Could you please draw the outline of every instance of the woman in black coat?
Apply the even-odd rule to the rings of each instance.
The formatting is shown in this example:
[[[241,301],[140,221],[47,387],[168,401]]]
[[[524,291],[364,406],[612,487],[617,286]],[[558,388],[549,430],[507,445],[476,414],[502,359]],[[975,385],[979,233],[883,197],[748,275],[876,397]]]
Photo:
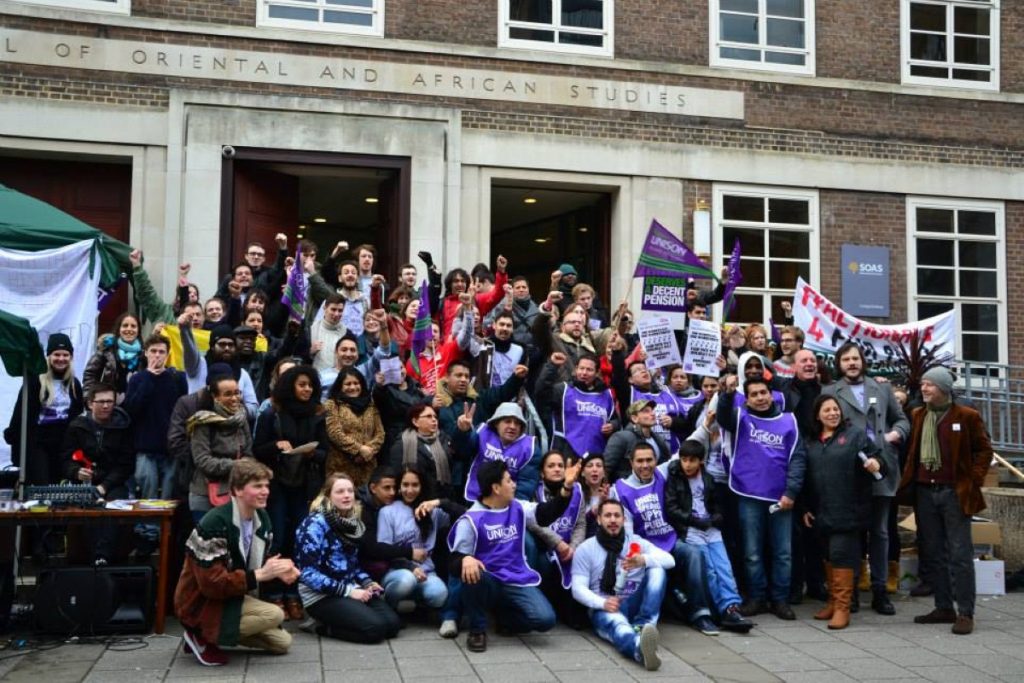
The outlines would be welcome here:
[[[26,469],[26,482],[31,485],[57,484],[63,477],[65,466],[61,449],[68,426],[73,419],[82,414],[84,407],[84,393],[82,385],[74,375],[72,342],[66,334],[58,333],[50,336],[47,345],[47,370],[44,374],[28,376],[24,394],[27,398],[27,419],[25,437],[26,450],[23,465]],[[23,392],[19,391],[8,428],[4,432],[5,441],[11,446],[14,464],[21,463],[20,445],[22,440],[21,424],[23,407],[22,400]]]
[[[804,493],[809,511],[804,514],[804,524],[818,532],[825,547],[826,575],[830,589],[830,601],[814,618],[822,620],[830,619],[829,628],[840,629],[848,626],[850,605],[854,589],[854,571],[861,558],[861,535],[871,520],[872,481],[880,474],[884,476],[883,463],[876,455],[879,449],[863,430],[854,430],[847,427],[839,404],[834,397],[822,395],[816,400],[813,410],[818,435],[807,443],[807,477]]]
[[[271,399],[271,409],[262,412],[257,421],[253,443],[253,453],[257,459],[272,468],[275,477],[271,480],[268,510],[274,531],[271,553],[293,558],[296,529],[306,515],[310,501],[322,485],[328,441],[325,428],[324,410],[319,401],[321,390],[319,375],[311,366],[296,366],[283,373],[275,383]],[[286,585],[275,580],[264,587],[264,598],[282,607],[290,620],[301,620],[302,605],[298,592],[298,584]],[[306,445],[307,452],[295,454],[290,451]]]
[[[400,473],[405,465],[413,465],[436,481],[439,498],[462,501],[462,492],[453,487],[452,471],[455,464],[455,452],[450,437],[438,428],[437,413],[430,404],[417,404],[410,409],[408,416],[409,428],[403,431],[399,440],[391,448],[389,465]]]

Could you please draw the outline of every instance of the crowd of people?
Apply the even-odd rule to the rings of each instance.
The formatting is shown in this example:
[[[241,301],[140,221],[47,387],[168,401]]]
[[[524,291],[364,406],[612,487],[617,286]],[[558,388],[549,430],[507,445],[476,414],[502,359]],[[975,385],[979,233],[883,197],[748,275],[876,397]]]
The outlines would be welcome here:
[[[561,264],[537,301],[525,277],[510,277],[507,259],[443,274],[426,251],[418,254],[427,271],[405,263],[395,283],[376,273],[376,249],[339,243],[322,260],[314,242],[302,241],[293,260],[284,234],[276,236],[274,261],[256,241],[205,302],[182,264],[174,303],[161,302],[146,273],[141,252],[131,252],[137,313],[125,313],[99,339],[80,383],[71,370],[76,349],[63,333],[47,338],[47,373],[29,379],[26,475],[32,485],[70,480],[93,486],[101,500],[134,497],[177,499],[190,527],[174,602],[188,650],[205,666],[226,663],[224,648],[239,645],[286,653],[292,637],[280,626],[286,618],[327,637],[369,644],[396,637],[407,619],[434,619],[444,639],[466,630],[468,650],[486,651],[489,618],[504,632],[547,631],[559,620],[576,628],[592,628],[625,656],[656,670],[660,612],[711,636],[722,628],[746,634],[759,614],[795,620],[791,605],[809,597],[826,603],[816,617],[841,630],[860,607],[858,586],[871,592],[871,609],[892,616],[900,547],[895,525],[898,496],[916,508],[923,576],[936,607],[915,622],[952,624],[954,634],[973,629],[974,593],[970,516],[985,506],[979,490],[992,453],[979,413],[954,401],[954,375],[942,366],[927,371],[915,396],[874,377],[859,345],[847,342],[835,353],[835,373],[803,345],[804,332],[787,321],[776,343],[762,324],[724,328],[718,377],[689,375],[680,366],[650,367],[626,301],[610,311],[571,264]],[[687,291],[687,319],[704,319],[723,290],[692,287]],[[118,561],[114,536],[101,530],[93,547],[95,565]],[[133,554],[145,558],[158,546],[155,526],[136,527]],[[4,435],[12,447],[20,444],[20,402]],[[300,273],[306,295],[298,304],[281,296]],[[429,305],[430,340],[417,336]],[[46,556],[46,538],[34,550]]]

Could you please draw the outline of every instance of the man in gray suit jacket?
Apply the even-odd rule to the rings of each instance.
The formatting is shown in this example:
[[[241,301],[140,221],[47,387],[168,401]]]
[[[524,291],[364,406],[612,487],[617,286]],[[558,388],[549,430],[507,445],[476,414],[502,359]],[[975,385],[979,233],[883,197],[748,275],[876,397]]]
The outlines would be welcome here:
[[[872,608],[880,614],[891,615],[896,612],[886,593],[886,588],[890,516],[899,482],[898,445],[909,437],[910,425],[894,395],[891,385],[880,383],[865,375],[867,364],[859,345],[849,342],[838,348],[836,356],[840,379],[833,384],[823,388],[822,394],[835,396],[851,429],[862,430],[879,446],[885,465],[886,477],[873,483],[872,514],[869,530],[868,551],[873,599]]]

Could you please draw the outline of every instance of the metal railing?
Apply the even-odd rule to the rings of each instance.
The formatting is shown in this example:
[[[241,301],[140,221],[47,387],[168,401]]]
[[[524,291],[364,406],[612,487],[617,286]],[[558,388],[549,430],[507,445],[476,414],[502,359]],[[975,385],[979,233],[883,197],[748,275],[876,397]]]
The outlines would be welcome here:
[[[1024,462],[1024,366],[1019,366],[961,361],[957,366],[959,376],[956,391],[959,395],[968,399],[980,413],[988,428],[994,449],[1008,460],[1019,466]]]

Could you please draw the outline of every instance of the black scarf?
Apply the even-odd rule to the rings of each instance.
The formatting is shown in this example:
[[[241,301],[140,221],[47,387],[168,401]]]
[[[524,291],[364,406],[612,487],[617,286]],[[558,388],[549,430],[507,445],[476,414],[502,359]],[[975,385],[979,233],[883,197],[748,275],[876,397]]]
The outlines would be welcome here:
[[[598,543],[607,553],[600,584],[601,592],[610,596],[614,595],[618,559],[624,546],[626,537],[624,528],[615,537],[609,534],[599,525],[596,536]]]
[[[355,415],[362,415],[370,405],[371,397],[369,393],[364,393],[358,396],[352,397],[340,395],[334,399],[340,404],[347,405]]]
[[[522,310],[524,314],[529,311],[530,307],[533,302],[529,297],[523,299],[515,298],[513,300],[514,305]]]
[[[360,509],[357,505],[351,516],[343,516],[341,512],[326,496],[321,502],[319,510],[332,530],[337,534],[345,545],[357,547],[365,531],[365,526],[361,518]]]
[[[489,339],[492,343],[496,351],[503,354],[508,352],[510,348],[512,343],[511,339],[503,341],[496,338],[496,336],[492,333],[489,337]]]

